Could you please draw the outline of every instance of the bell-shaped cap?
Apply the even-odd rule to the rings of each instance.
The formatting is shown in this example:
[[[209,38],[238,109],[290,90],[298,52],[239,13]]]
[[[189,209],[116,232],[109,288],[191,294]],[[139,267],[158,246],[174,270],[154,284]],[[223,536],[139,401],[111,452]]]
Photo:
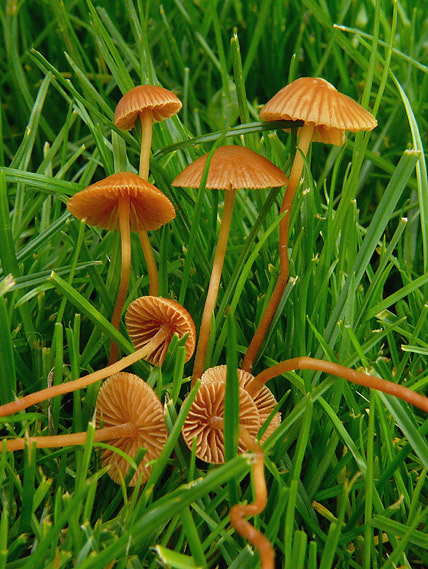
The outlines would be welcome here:
[[[151,387],[139,377],[130,373],[121,372],[112,376],[104,382],[99,391],[96,406],[96,418],[97,428],[111,427],[128,423],[135,427],[133,435],[110,441],[108,445],[115,446],[133,458],[141,447],[148,449],[130,482],[130,486],[135,486],[141,475],[143,480],[147,480],[150,473],[148,462],[160,456],[168,437],[168,430],[165,422],[163,405]],[[129,467],[129,463],[122,455],[104,447],[101,452],[101,461],[104,466],[109,465],[108,473],[115,482],[119,483],[121,478],[125,476]]]
[[[277,404],[276,400],[272,393],[265,384],[253,399],[259,414],[260,424],[262,426],[274,410]],[[201,377],[201,383],[212,382],[226,382],[227,372],[227,365],[220,365],[207,369]],[[272,418],[260,441],[262,443],[274,432],[281,422],[281,415],[278,411]],[[245,390],[247,385],[254,380],[254,376],[245,370],[237,369],[239,387]]]
[[[114,123],[120,130],[128,130],[132,129],[139,115],[142,111],[147,109],[152,112],[153,122],[160,122],[178,113],[182,106],[181,102],[174,93],[162,87],[153,85],[141,85],[133,88],[124,95],[119,101],[116,108],[114,118]]]
[[[218,147],[214,152],[210,162],[206,188],[213,189],[222,189],[229,190],[243,188],[258,189],[283,186],[287,184],[288,180],[282,171],[269,160],[245,147],[227,145]],[[205,154],[184,169],[172,182],[172,186],[199,188],[201,180],[208,154]]]
[[[144,346],[153,347],[144,359],[155,365],[162,365],[172,338],[175,333],[181,338],[187,334],[185,346],[186,350],[186,362],[190,359],[194,351],[196,340],[196,331],[194,322],[188,311],[178,303],[172,300],[154,296],[142,296],[130,303],[125,316],[125,323],[130,337],[135,348],[139,349]]]
[[[225,462],[224,435],[224,409],[225,389],[226,385],[224,381],[208,381],[201,383],[182,429],[182,436],[187,445],[191,450],[194,437],[196,437],[196,456],[206,462],[219,464]],[[260,427],[260,417],[252,397],[243,389],[239,388],[240,409],[239,418],[239,423],[246,428],[249,434],[255,439]],[[238,447],[240,453],[248,451],[240,439]]]
[[[75,217],[86,220],[89,225],[96,226],[104,229],[119,230],[119,223],[118,208],[121,200],[126,199],[130,201],[130,225],[131,231],[150,230],[157,229],[168,222],[175,218],[175,208],[169,199],[157,188],[139,176],[130,172],[120,172],[109,176],[91,185],[74,195],[67,203],[67,208]]]
[[[373,115],[351,98],[337,91],[335,87],[327,81],[321,78],[315,78],[301,77],[283,88],[267,102],[260,112],[260,118],[265,121],[284,120],[301,120],[315,124],[315,141],[340,145],[344,144],[346,131],[356,132],[372,130],[377,126],[377,122]]]

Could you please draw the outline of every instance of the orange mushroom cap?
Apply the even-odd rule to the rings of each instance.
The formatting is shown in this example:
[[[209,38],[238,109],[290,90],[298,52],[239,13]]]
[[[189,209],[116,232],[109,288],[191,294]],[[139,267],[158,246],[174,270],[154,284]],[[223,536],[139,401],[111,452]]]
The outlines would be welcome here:
[[[224,381],[204,381],[200,386],[182,429],[182,435],[187,445],[191,450],[194,437],[196,437],[196,456],[206,462],[218,464],[225,462],[224,435],[224,402],[226,385]],[[252,438],[255,439],[260,427],[260,420],[259,413],[252,397],[243,389],[239,388],[240,409],[239,418],[239,423],[246,428]],[[240,453],[248,450],[240,439],[238,447]]]
[[[153,344],[149,354],[143,358],[155,365],[162,365],[172,338],[175,333],[181,338],[188,333],[185,345],[186,351],[186,362],[190,359],[194,351],[196,340],[196,331],[194,322],[188,311],[178,303],[172,300],[154,296],[143,296],[130,303],[125,316],[125,322],[130,337],[135,348],[139,349],[146,345]],[[157,335],[160,341],[154,340]]]
[[[131,231],[150,230],[156,229],[175,218],[175,208],[169,199],[157,188],[137,175],[130,172],[120,172],[109,176],[89,186],[85,189],[75,194],[67,203],[68,210],[76,217],[80,219],[86,219],[88,224],[106,229],[114,230],[119,228],[118,211],[118,204],[121,198],[128,196],[130,200],[130,225]]]
[[[147,480],[150,470],[148,462],[160,456],[168,436],[168,432],[165,421],[163,405],[151,387],[139,377],[130,373],[121,372],[110,377],[100,388],[96,405],[96,420],[97,428],[114,426],[129,423],[135,426],[135,432],[133,436],[125,437],[108,442],[111,446],[115,446],[133,458],[141,447],[148,449],[130,482],[134,487],[143,473],[143,480]],[[109,474],[114,481],[119,483],[121,478],[125,476],[129,466],[128,461],[121,455],[109,449],[101,449],[101,461],[104,466],[109,465]]]
[[[182,104],[175,94],[163,87],[151,85],[141,85],[133,88],[124,95],[119,101],[116,108],[114,118],[114,123],[120,130],[129,130],[133,127],[138,116],[143,110],[148,109],[152,112],[153,122],[159,122],[169,118],[180,111]]]
[[[327,81],[321,78],[315,78],[301,77],[283,88],[267,102],[260,112],[260,118],[267,121],[280,120],[301,120],[314,123],[316,134],[315,141],[339,145],[344,144],[346,131],[356,132],[362,130],[372,130],[377,126],[377,122],[373,115],[351,98],[337,91],[335,87]]]
[[[227,145],[218,147],[213,153],[210,163],[206,187],[210,189],[222,189],[229,190],[241,188],[257,189],[282,186],[287,184],[288,180],[282,171],[269,160],[245,147]],[[172,186],[199,188],[208,154],[207,153],[185,168],[172,182]]]
[[[271,391],[264,385],[253,398],[259,414],[260,422],[260,426],[264,426],[263,425],[277,405],[277,402]],[[227,372],[227,365],[220,365],[207,369],[201,377],[201,383],[214,382],[226,382]],[[281,415],[278,411],[273,417],[262,437],[259,442],[263,443],[281,423]],[[254,380],[254,376],[250,372],[239,369],[237,370],[239,386],[243,389]]]

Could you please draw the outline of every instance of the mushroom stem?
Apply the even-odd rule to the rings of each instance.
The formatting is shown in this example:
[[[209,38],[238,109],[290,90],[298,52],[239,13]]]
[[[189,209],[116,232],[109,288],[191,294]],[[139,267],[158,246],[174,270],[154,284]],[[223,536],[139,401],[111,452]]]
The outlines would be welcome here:
[[[139,176],[148,181],[150,165],[150,158],[153,124],[153,120],[152,111],[149,109],[145,109],[139,112],[142,129],[142,134],[139,169]]]
[[[243,519],[246,516],[253,516],[263,511],[267,502],[267,491],[264,473],[264,453],[262,449],[251,436],[245,427],[240,424],[239,433],[239,437],[246,447],[255,453],[255,460],[253,469],[253,473],[255,496],[255,502],[247,505],[237,504],[233,506],[230,511],[230,518],[231,524],[236,530],[241,535],[256,547],[260,556],[262,569],[274,569],[274,551],[272,545],[265,535],[258,530],[247,521]]]
[[[314,132],[314,123],[306,123],[301,130],[298,144],[285,194],[282,203],[280,211],[281,214],[286,213],[280,221],[279,230],[279,254],[280,268],[277,282],[254,335],[250,343],[241,366],[244,371],[251,372],[253,364],[283,295],[288,281],[289,275],[288,238],[290,218],[292,205],[304,166],[304,158],[307,154]]]
[[[38,448],[51,448],[67,446],[80,445],[85,444],[87,437],[87,432],[81,432],[62,435],[13,439],[6,441],[6,451],[24,450],[27,440],[30,447],[35,443]],[[132,423],[123,423],[125,424],[99,429],[94,432],[94,441],[96,442],[123,438],[135,436],[136,428]]]
[[[145,259],[148,271],[149,279],[149,292],[150,296],[159,296],[159,280],[157,267],[153,252],[148,236],[147,231],[141,230],[138,232],[139,236],[141,245]]]
[[[256,376],[253,381],[246,386],[247,392],[253,397],[257,394],[266,382],[275,377],[284,373],[301,369],[308,369],[320,371],[345,379],[350,382],[381,391],[401,399],[419,408],[428,413],[428,398],[410,389],[395,383],[350,369],[342,365],[336,363],[309,357],[299,357],[286,360],[268,368]]]
[[[236,189],[226,190],[224,205],[223,215],[214,258],[213,265],[200,328],[192,379],[192,385],[194,385],[196,379],[200,378],[204,370],[205,359],[208,345],[210,329],[211,317],[215,307],[220,281],[227,245],[235,201]]]
[[[120,326],[120,320],[127,293],[129,284],[131,257],[131,244],[130,225],[129,221],[130,215],[130,202],[128,196],[119,199],[118,205],[119,225],[121,236],[121,261],[122,263],[120,283],[111,323],[118,331]],[[110,346],[110,350],[109,365],[117,361],[119,348],[116,343],[112,340]]]
[[[133,353],[110,365],[102,369],[72,381],[60,384],[32,393],[17,400],[0,406],[0,417],[10,415],[58,395],[63,395],[81,389],[117,373],[147,356],[150,352],[162,343],[169,333],[167,329],[162,329],[147,343]]]

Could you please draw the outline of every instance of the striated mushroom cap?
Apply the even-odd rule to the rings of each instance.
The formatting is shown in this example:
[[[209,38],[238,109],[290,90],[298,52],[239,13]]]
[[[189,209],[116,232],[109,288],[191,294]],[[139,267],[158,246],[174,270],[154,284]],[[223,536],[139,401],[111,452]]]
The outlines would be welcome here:
[[[156,229],[175,218],[175,208],[169,199],[157,188],[137,175],[130,172],[119,172],[95,183],[74,195],[67,203],[68,210],[79,219],[86,219],[89,225],[96,226],[104,229],[119,230],[118,206],[120,199],[130,199],[130,225],[131,231],[150,230]]]
[[[196,437],[196,456],[206,462],[219,464],[225,462],[224,437],[224,414],[225,382],[219,381],[205,381],[200,386],[182,429],[182,435],[188,447],[192,448],[193,437]],[[254,439],[260,427],[260,417],[253,399],[243,388],[239,389],[240,406],[239,423],[245,427]],[[241,453],[247,450],[240,440],[237,450]]]
[[[132,129],[138,117],[139,113],[148,108],[152,112],[153,122],[159,122],[169,118],[180,111],[182,104],[175,94],[163,87],[151,85],[141,85],[135,87],[126,93],[119,101],[115,110],[114,123],[120,130],[128,130]]]
[[[257,189],[282,186],[287,184],[288,180],[281,170],[266,158],[245,147],[228,145],[218,147],[214,152],[210,163],[208,176],[205,188],[212,189],[223,189],[227,190],[243,188]],[[199,188],[201,180],[208,154],[205,154],[184,169],[172,182],[172,186]]]
[[[110,377],[100,388],[96,405],[96,420],[97,428],[114,426],[129,423],[135,426],[135,435],[108,442],[133,458],[141,446],[148,449],[130,482],[130,486],[135,486],[142,473],[146,481],[150,473],[148,462],[160,456],[168,436],[168,432],[165,421],[163,405],[153,390],[139,377],[130,373],[121,372]],[[114,451],[107,449],[101,449],[101,461],[104,466],[109,465],[109,475],[117,484],[126,474],[130,465],[126,459]]]
[[[377,125],[376,119],[356,101],[336,90],[334,86],[324,79],[303,77],[296,80],[283,88],[267,102],[260,112],[260,118],[265,121],[284,120],[300,120],[315,123],[316,141],[338,145],[343,145],[346,139],[345,131],[357,132],[362,130],[366,131],[374,129]]]
[[[277,405],[277,401],[268,387],[264,385],[253,399],[259,414],[260,422],[260,426],[264,426],[263,425]],[[212,382],[226,382],[227,372],[227,365],[220,365],[207,369],[201,378],[201,383]],[[273,417],[262,437],[259,442],[262,443],[274,432],[281,422],[281,415],[278,411]],[[247,385],[254,380],[254,376],[245,370],[237,369],[238,379],[240,387],[245,390]]]
[[[152,344],[153,348],[144,359],[155,365],[162,365],[172,338],[175,333],[181,338],[188,333],[185,345],[186,351],[186,362],[190,359],[194,351],[196,340],[196,331],[194,322],[188,311],[178,303],[172,300],[154,296],[143,296],[135,300],[129,305],[125,317],[126,326],[134,347],[138,349],[146,345]],[[155,341],[155,337],[159,337],[159,341]]]

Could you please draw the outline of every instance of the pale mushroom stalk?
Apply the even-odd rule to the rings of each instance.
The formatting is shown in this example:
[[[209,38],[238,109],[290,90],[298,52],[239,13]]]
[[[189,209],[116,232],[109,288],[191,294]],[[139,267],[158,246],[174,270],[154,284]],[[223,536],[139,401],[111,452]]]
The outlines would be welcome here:
[[[119,372],[131,365],[144,358],[160,345],[168,336],[169,332],[167,327],[162,327],[151,339],[150,341],[133,353],[102,369],[72,381],[56,385],[30,394],[12,402],[0,406],[0,417],[6,416],[16,413],[41,402],[59,395],[63,395],[84,388]]]
[[[6,440],[6,450],[11,451],[24,450],[27,440],[30,447],[35,443],[37,448],[54,448],[66,446],[73,446],[82,445],[86,442],[88,433],[85,432],[51,436],[32,437]],[[118,439],[126,437],[131,437],[135,436],[136,428],[134,424],[128,423],[124,424],[95,430],[94,437],[94,441],[98,442]]]
[[[315,127],[313,123],[305,123],[301,130],[299,140],[290,175],[288,185],[282,203],[280,213],[284,215],[280,222],[279,229],[279,256],[280,268],[277,282],[264,312],[244,357],[241,368],[245,371],[251,372],[255,360],[283,295],[288,281],[289,274],[288,239],[291,210],[295,194],[302,174],[304,163],[304,158],[307,154],[314,132]]]
[[[129,196],[120,199],[118,205],[119,225],[121,236],[121,260],[122,266],[120,283],[111,323],[119,331],[121,316],[128,289],[130,273],[131,255],[131,244],[130,225],[129,221],[130,217],[130,203]],[[117,359],[119,350],[117,344],[112,340],[110,346],[109,364],[113,364]]]
[[[406,387],[393,382],[353,370],[339,364],[314,358],[304,356],[286,360],[266,369],[255,377],[253,381],[246,386],[247,391],[253,398],[268,380],[287,372],[306,369],[319,371],[345,379],[350,382],[383,392],[401,399],[419,408],[428,413],[428,398]]]
[[[215,307],[224,261],[231,224],[235,200],[236,190],[232,189],[225,191],[225,197],[223,215],[217,244],[213,264],[208,291],[207,294],[200,328],[192,379],[192,385],[195,383],[196,379],[200,378],[204,370],[205,359],[209,340],[211,318]]]
[[[237,504],[232,507],[229,514],[231,523],[238,533],[255,546],[259,553],[261,562],[261,569],[274,569],[275,565],[274,560],[274,550],[270,542],[266,536],[244,519],[244,516],[253,516],[262,512],[266,506],[268,497],[266,483],[264,473],[264,453],[261,447],[256,442],[245,427],[240,426],[239,433],[240,438],[247,448],[255,453],[255,457],[253,469],[253,473],[255,497],[255,502],[250,504]]]
[[[159,296],[159,280],[157,267],[153,252],[153,249],[150,243],[147,231],[143,230],[138,231],[140,241],[147,267],[149,278],[149,292],[150,296]]]
[[[142,137],[140,155],[139,174],[143,179],[148,180],[150,167],[150,156],[152,139],[153,121],[153,114],[151,109],[144,109],[139,112],[142,130]]]

